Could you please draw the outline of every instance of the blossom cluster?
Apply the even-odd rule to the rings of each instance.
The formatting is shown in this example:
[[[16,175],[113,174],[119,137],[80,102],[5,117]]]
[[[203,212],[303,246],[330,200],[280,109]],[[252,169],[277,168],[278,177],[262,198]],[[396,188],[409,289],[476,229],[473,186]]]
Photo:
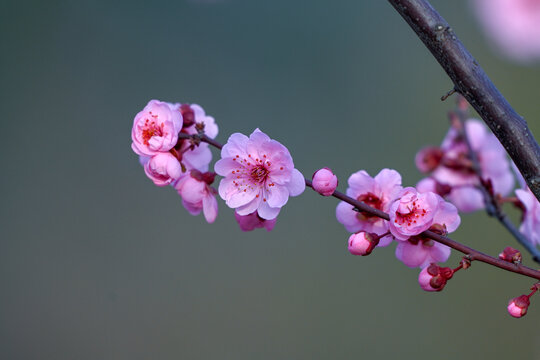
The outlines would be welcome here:
[[[195,143],[189,139],[181,138],[178,134],[204,134],[210,138],[215,138],[218,133],[218,127],[213,118],[206,115],[204,111],[199,105],[162,102],[158,100],[152,100],[135,116],[132,131],[132,150],[139,155],[141,163],[147,176],[158,186],[172,185],[181,197],[183,205],[191,214],[196,215],[202,212],[209,223],[215,221],[218,211],[218,207],[215,195],[216,191],[210,186],[214,180],[214,174],[208,171],[209,165],[212,159],[212,154],[207,143]]]

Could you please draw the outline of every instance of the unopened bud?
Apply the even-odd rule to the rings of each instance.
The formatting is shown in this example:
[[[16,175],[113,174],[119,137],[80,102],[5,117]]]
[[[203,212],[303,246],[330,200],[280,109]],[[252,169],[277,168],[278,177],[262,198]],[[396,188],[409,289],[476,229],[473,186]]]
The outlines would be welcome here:
[[[325,167],[315,172],[312,177],[312,183],[313,189],[323,196],[331,196],[336,189],[338,184],[338,180],[336,175],[334,175],[331,169]]]
[[[369,233],[361,231],[350,236],[348,242],[348,249],[351,254],[356,255],[365,256],[369,255],[378,244],[380,239],[378,235],[373,233]]]
[[[499,259],[516,264],[517,264],[521,263],[522,259],[522,255],[519,250],[515,249],[511,247],[506,247],[499,255]]]
[[[448,280],[452,278],[453,274],[453,269],[446,267],[439,267],[436,263],[432,263],[426,267],[420,272],[418,280],[420,286],[423,290],[433,292],[437,291],[441,291],[445,286]]]
[[[521,295],[521,296],[514,298],[510,300],[507,308],[509,313],[512,317],[519,318],[525,315],[527,312],[530,302],[529,297],[526,295]]]

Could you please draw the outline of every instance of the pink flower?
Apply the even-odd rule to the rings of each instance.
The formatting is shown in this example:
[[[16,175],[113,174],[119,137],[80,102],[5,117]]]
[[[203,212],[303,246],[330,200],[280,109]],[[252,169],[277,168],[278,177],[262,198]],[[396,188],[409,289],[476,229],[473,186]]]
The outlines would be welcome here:
[[[165,186],[171,183],[182,175],[182,170],[179,162],[173,155],[167,152],[162,152],[152,157],[140,157],[141,164],[143,164],[146,175],[158,186]]]
[[[312,177],[312,183],[313,189],[319,193],[324,196],[331,196],[336,189],[338,184],[338,180],[336,175],[334,175],[331,169],[325,167],[315,172]]]
[[[209,186],[213,182],[215,174],[211,173],[202,173],[196,170],[192,170],[190,173],[180,178],[174,186],[178,193],[182,198],[183,206],[193,215],[198,215],[202,210],[207,223],[213,223],[217,217],[218,209],[217,199],[215,198],[216,190]]]
[[[509,302],[507,309],[509,313],[512,317],[519,318],[525,315],[526,315],[528,308],[530,304],[529,296],[525,295],[521,295],[521,296],[511,299]]]
[[[219,193],[229,207],[234,208],[239,215],[247,215],[256,211],[260,217],[266,220],[271,220],[276,218],[282,206],[286,204],[289,196],[297,196],[305,190],[305,181],[302,175],[294,166],[292,158],[287,148],[278,142],[269,138],[266,134],[257,129],[248,137],[239,133],[232,134],[223,148],[221,154],[222,158],[214,165],[216,173],[225,177],[219,184]]]
[[[452,278],[453,274],[453,270],[447,267],[441,267],[434,263],[432,263],[428,266],[424,267],[420,273],[418,279],[421,288],[426,291],[433,292],[437,292],[443,290],[448,280]]]
[[[390,220],[389,221],[389,228],[393,236],[398,240],[407,240],[409,237],[417,235],[430,228],[433,223],[434,217],[439,207],[439,197],[435,194],[430,192],[424,193],[419,193],[415,188],[407,187],[401,191],[391,205],[389,211]]]
[[[403,241],[399,241],[396,250],[396,257],[406,265],[410,267],[418,267],[423,268],[427,266],[431,263],[446,261],[449,257],[451,251],[449,247],[434,241],[421,235],[415,235]],[[433,218],[428,229],[441,235],[445,235],[456,230],[460,223],[460,218],[457,210],[455,206],[445,201],[440,196],[435,195],[438,201],[438,206],[433,212]],[[424,214],[423,209],[419,213]],[[419,215],[421,219],[426,218]],[[392,231],[393,226],[389,227]],[[395,237],[399,240],[403,240],[402,239]]]
[[[267,231],[271,231],[274,227],[276,223],[277,218],[270,220],[266,220],[260,217],[256,211],[252,213],[244,216],[242,216],[235,212],[235,217],[242,231],[251,231],[257,228],[266,228]]]
[[[349,187],[346,192],[347,195],[379,210],[387,212],[391,203],[402,188],[401,185],[401,176],[397,171],[388,169],[383,169],[373,178],[364,170],[359,171],[351,175],[348,180]],[[338,221],[344,225],[347,231],[353,233],[364,231],[381,235],[388,231],[388,222],[378,217],[353,210],[353,206],[345,202],[340,202],[336,209],[336,216]],[[388,235],[381,239],[379,246],[386,246],[390,244],[392,240],[392,236]]]
[[[167,152],[175,146],[178,138],[178,134],[182,127],[182,117],[179,111],[174,109],[174,105],[156,100],[151,100],[142,111],[138,113],[135,117],[132,130],[132,149],[139,155],[154,155],[161,152]]]
[[[181,132],[192,135],[202,132],[210,138],[215,138],[218,133],[218,127],[213,117],[207,116],[202,108],[196,104],[175,104],[184,119],[184,126]],[[194,148],[189,140],[182,140],[175,146],[182,162],[187,170],[195,169],[203,172],[207,172],[212,158],[212,154],[208,143],[201,143]]]
[[[418,184],[420,191],[426,191],[431,186],[445,186],[449,187],[444,195],[450,201],[461,211],[468,212],[484,208],[484,202],[482,194],[477,188],[479,180],[472,168],[472,163],[469,158],[467,146],[455,128],[451,127],[440,148],[442,156],[430,177],[436,182],[422,182]],[[491,181],[494,191],[504,196],[510,192],[514,185],[514,179],[509,167],[509,162],[504,149],[495,136],[489,132],[480,121],[471,119],[465,123],[466,133],[472,148],[475,152],[479,162],[483,178]],[[427,151],[422,149],[416,157],[420,157]],[[420,164],[419,169],[424,171],[428,168]],[[440,192],[434,189],[430,191]]]
[[[368,233],[361,231],[362,232],[355,233],[350,236],[348,242],[348,249],[351,254],[356,255],[365,256],[370,254],[379,242],[379,238],[376,234],[372,233]]]
[[[540,59],[540,0],[473,0],[478,18],[483,25],[487,34],[497,46],[502,53],[511,58],[517,61],[527,62]]]
[[[525,210],[521,225],[519,230],[533,245],[538,246],[540,245],[540,203],[529,189],[519,189],[515,190],[516,195],[525,208]]]

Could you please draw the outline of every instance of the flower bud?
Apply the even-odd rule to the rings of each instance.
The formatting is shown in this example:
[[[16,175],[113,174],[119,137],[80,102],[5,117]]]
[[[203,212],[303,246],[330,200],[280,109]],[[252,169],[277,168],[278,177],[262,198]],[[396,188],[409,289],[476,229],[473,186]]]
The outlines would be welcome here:
[[[369,233],[361,231],[350,236],[348,242],[348,249],[351,254],[356,255],[364,256],[369,255],[378,244],[380,239],[378,235],[373,233]]]
[[[453,270],[447,267],[443,268],[432,262],[430,265],[426,267],[420,272],[418,280],[421,288],[426,291],[434,292],[437,291],[441,291],[445,286],[447,282],[453,275]]]
[[[530,305],[530,301],[528,296],[526,295],[521,295],[521,296],[514,298],[510,300],[507,308],[509,313],[512,317],[519,318],[523,316],[527,313],[528,307]]]
[[[511,247],[506,247],[499,255],[499,259],[509,262],[517,264],[521,263],[522,259],[522,256],[519,250],[515,249]]]
[[[317,191],[320,194],[324,196],[331,196],[336,189],[338,184],[338,180],[336,175],[334,175],[331,169],[325,167],[315,172],[312,177],[312,183],[313,189]]]

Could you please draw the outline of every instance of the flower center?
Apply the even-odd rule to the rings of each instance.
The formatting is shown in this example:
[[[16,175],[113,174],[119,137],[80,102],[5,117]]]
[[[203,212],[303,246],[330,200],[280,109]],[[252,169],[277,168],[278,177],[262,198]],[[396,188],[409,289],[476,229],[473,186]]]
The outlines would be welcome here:
[[[252,168],[250,174],[251,178],[255,183],[259,183],[260,184],[264,182],[268,176],[269,172],[267,168],[263,165],[256,165],[256,166]]]
[[[379,210],[383,210],[383,203],[381,199],[374,194],[370,192],[357,196],[357,201],[363,202],[367,205]],[[370,221],[374,222],[380,220],[377,216],[367,213],[363,212],[359,212],[356,216],[361,221]]]
[[[163,126],[164,128],[164,123],[157,125],[155,121],[153,120],[145,119],[145,121],[142,130],[142,138],[143,142],[145,145],[149,145],[149,141],[152,137],[157,136],[162,136],[164,135]]]
[[[412,202],[405,202],[400,204],[396,213],[396,219],[393,221],[397,224],[402,225],[406,224],[408,226],[414,226],[417,222],[419,220],[427,214],[426,210],[417,206],[417,201],[413,200]]]

